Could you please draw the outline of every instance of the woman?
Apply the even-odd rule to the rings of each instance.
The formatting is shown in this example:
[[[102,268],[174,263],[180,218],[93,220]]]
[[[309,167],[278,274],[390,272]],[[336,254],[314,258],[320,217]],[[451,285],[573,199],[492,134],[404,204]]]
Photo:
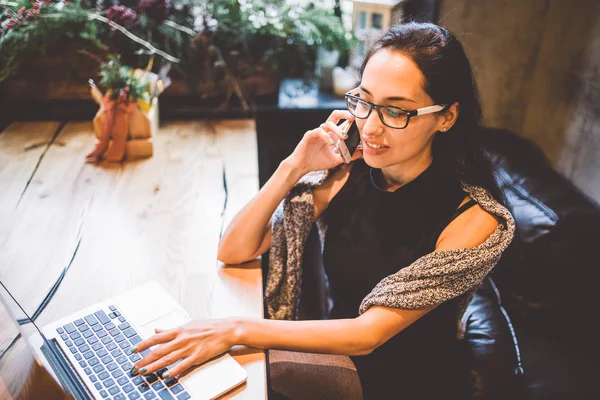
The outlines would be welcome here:
[[[394,28],[371,47],[362,68],[360,86],[347,97],[348,110],[335,110],[321,126],[306,133],[294,151],[280,166],[252,201],[244,207],[230,224],[219,245],[219,259],[230,265],[254,259],[268,250],[271,243],[271,224],[274,211],[302,176],[311,171],[332,170],[325,182],[313,190],[315,218],[324,217],[328,225],[323,257],[334,306],[327,321],[288,321],[235,319],[193,322],[185,327],[163,332],[140,343],[137,352],[156,344],[162,345],[136,364],[134,373],[148,374],[181,359],[169,372],[171,377],[238,344],[264,349],[279,349],[294,352],[339,355],[333,364],[349,366],[348,371],[358,371],[335,389],[339,398],[352,398],[343,388],[362,386],[363,398],[465,398],[468,379],[465,363],[466,355],[456,337],[457,304],[454,299],[436,305],[415,309],[374,306],[359,316],[358,310],[362,300],[383,278],[407,266],[425,254],[442,250],[477,247],[496,230],[499,221],[461,190],[461,181],[484,188],[501,204],[502,197],[475,139],[482,115],[470,65],[458,40],[444,28],[431,24],[407,23]],[[362,150],[357,150],[352,163],[346,165],[335,150],[334,143],[342,137],[339,120],[356,121],[361,137]],[[310,365],[331,364],[332,356],[315,354],[308,356]],[[417,113],[404,112],[436,105],[440,107]],[[282,387],[273,375],[273,386]],[[333,380],[335,376],[323,376],[322,380]],[[295,353],[277,353],[293,358]],[[321,364],[318,357],[330,357]]]

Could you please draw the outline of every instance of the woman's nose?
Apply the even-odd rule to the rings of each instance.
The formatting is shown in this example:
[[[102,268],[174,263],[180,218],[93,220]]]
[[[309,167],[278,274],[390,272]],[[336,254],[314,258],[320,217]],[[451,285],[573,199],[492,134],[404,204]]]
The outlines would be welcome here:
[[[364,136],[378,135],[382,134],[384,130],[384,126],[376,110],[372,110],[371,114],[369,116],[365,121],[362,131]]]

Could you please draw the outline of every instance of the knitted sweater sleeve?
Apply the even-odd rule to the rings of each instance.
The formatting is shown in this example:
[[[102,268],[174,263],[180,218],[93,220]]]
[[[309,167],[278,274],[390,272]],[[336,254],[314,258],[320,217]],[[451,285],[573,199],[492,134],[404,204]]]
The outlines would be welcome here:
[[[502,221],[491,235],[481,244],[473,248],[462,248],[432,252],[421,257],[408,266],[381,280],[362,302],[359,309],[360,314],[364,313],[372,306],[376,305],[396,308],[413,309],[436,305],[456,297],[462,296],[459,309],[459,319],[474,293],[485,277],[493,268],[514,237],[515,221],[507,209],[491,197],[485,189],[463,183],[463,188],[482,208],[498,217]],[[462,327],[458,326],[458,337],[462,336]]]

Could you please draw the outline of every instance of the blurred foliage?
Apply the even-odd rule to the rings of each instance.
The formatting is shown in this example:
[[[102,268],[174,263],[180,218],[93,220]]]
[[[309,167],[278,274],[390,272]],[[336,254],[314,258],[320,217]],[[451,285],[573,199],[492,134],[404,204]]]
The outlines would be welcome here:
[[[0,82],[15,74],[23,63],[29,62],[66,41],[77,42],[81,47],[92,51],[105,50],[106,48],[101,39],[105,30],[103,26],[89,20],[87,12],[82,9],[78,3],[73,3],[66,6],[64,2],[57,3],[49,2],[35,8],[28,0],[8,1],[0,0],[0,25],[2,29],[0,37]],[[37,14],[33,14],[33,10],[38,10]]]
[[[100,84],[106,91],[109,95],[111,99],[115,100],[120,97],[132,100],[142,100],[149,104],[150,95],[148,87],[149,81],[146,79],[139,79],[133,75],[133,70],[129,67],[121,65],[118,55],[110,55],[108,62],[101,64],[99,76],[101,77]]]
[[[154,68],[159,69],[165,62],[172,62],[177,70],[194,86],[194,82],[211,80],[220,69],[231,81],[268,70],[276,78],[284,76],[312,76],[318,46],[339,50],[343,56],[354,43],[352,35],[343,28],[340,18],[334,15],[334,9],[318,3],[289,2],[281,0],[124,0],[115,2],[111,0],[0,0],[0,82],[18,72],[20,66],[56,48],[68,44],[78,49],[104,55],[112,52],[120,54],[123,64],[145,68],[150,59],[154,59]]]

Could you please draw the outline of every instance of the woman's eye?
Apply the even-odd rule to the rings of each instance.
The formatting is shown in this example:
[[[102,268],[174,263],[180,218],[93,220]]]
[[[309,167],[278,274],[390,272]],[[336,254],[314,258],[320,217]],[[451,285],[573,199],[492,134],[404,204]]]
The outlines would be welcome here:
[[[387,114],[392,117],[398,117],[404,113],[400,110],[398,110],[387,108],[389,109],[386,109]]]

